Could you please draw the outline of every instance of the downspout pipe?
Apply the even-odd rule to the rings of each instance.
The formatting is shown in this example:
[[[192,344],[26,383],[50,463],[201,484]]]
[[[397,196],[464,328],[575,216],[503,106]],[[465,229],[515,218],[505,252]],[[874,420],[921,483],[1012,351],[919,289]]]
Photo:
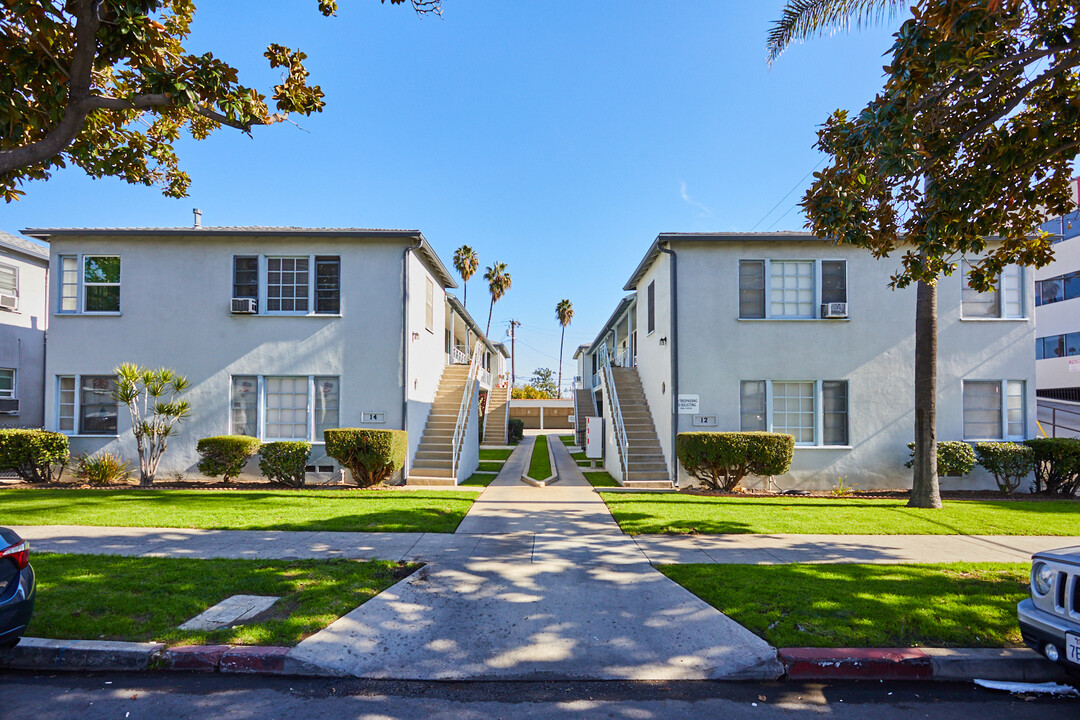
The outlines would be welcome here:
[[[402,327],[402,376],[401,380],[402,388],[402,429],[408,432],[408,389],[407,385],[409,374],[409,329],[408,316],[409,284],[409,259],[411,254],[422,246],[422,241],[418,238],[403,251]],[[410,467],[411,458],[407,452],[404,466],[402,472],[402,485],[406,480]]]
[[[677,274],[677,256],[675,252],[670,246],[670,242],[665,241],[658,245],[658,250],[670,256],[670,331],[669,346],[671,373],[672,410],[671,431],[671,443],[672,481],[673,485],[678,486],[678,459],[675,451],[679,417],[678,408],[679,387],[678,332],[678,297]]]

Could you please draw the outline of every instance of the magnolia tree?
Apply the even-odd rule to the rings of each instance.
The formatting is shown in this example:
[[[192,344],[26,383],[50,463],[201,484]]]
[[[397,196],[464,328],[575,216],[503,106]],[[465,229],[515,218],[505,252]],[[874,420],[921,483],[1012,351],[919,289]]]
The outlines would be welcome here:
[[[190,404],[178,397],[190,387],[187,379],[171,370],[163,368],[155,370],[126,363],[115,368],[116,386],[114,397],[118,403],[126,406],[130,414],[133,433],[136,439],[140,465],[140,486],[151,486],[160,460],[166,450],[168,439],[177,425],[190,415]]]

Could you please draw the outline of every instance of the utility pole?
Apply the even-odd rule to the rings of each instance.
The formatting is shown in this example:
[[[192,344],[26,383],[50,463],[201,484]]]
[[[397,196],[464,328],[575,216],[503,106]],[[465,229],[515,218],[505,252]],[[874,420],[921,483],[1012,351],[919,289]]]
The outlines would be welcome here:
[[[511,352],[511,362],[512,378],[511,387],[514,387],[516,383],[516,370],[515,331],[516,327],[521,325],[521,321],[510,320]]]

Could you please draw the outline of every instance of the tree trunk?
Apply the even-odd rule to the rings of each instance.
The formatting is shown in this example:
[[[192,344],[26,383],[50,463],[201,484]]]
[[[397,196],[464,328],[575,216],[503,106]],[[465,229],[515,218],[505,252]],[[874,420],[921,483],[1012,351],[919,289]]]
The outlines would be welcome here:
[[[463,280],[463,307],[467,308],[467,280]]]
[[[565,332],[565,326],[562,327],[560,342],[559,367],[558,384],[558,393],[557,397],[561,398],[561,379],[563,355],[563,348]]]
[[[485,332],[485,336],[490,336],[490,325],[492,317],[493,312],[493,308],[495,300],[493,295],[489,308],[489,315]]]
[[[919,281],[917,288],[915,331],[915,440],[913,485],[908,506],[923,508],[942,508],[937,469],[936,408],[937,334],[937,285]]]

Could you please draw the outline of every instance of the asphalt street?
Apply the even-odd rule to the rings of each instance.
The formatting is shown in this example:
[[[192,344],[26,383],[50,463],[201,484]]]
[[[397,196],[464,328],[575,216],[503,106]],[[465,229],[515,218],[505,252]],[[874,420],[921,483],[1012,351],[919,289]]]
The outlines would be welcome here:
[[[409,682],[204,675],[177,673],[135,674],[48,674],[12,672],[0,675],[0,717],[4,720],[196,720],[227,719],[424,720],[500,718],[526,720],[556,718],[611,718],[617,720],[669,720],[690,718],[761,719],[822,718],[891,720],[895,718],[933,718],[937,720],[1051,720],[1080,718],[1080,700],[1019,697],[980,689],[970,684],[853,682],[843,683],[724,682],[710,681],[552,683],[542,682]]]

